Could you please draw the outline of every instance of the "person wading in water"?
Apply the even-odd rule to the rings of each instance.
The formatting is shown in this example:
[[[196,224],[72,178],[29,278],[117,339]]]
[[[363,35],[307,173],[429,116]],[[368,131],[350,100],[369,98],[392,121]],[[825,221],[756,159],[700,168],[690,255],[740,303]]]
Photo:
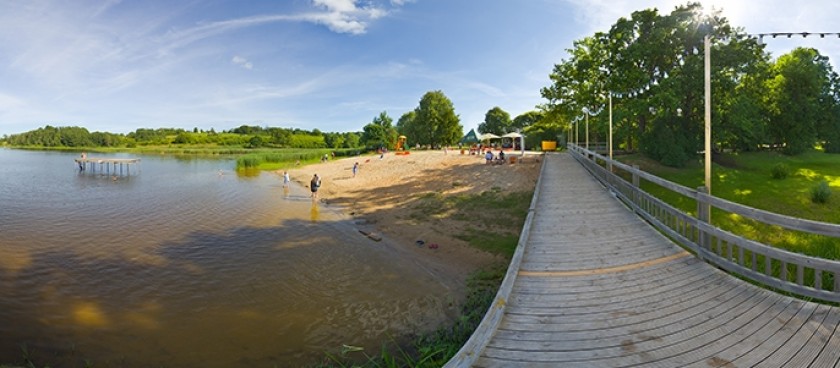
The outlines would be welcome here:
[[[311,195],[313,199],[313,200],[317,200],[317,192],[321,184],[321,182],[320,177],[316,174],[315,173],[310,183]]]

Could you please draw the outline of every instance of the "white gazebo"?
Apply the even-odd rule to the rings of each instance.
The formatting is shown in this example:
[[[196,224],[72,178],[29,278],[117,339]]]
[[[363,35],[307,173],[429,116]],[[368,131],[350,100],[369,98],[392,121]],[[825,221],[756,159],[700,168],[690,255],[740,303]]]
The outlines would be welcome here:
[[[524,135],[521,134],[516,132],[511,132],[506,134],[505,134],[501,137],[504,138],[510,138],[514,140],[514,144],[517,138],[520,138],[520,143],[521,153],[524,157],[525,144],[524,146]]]

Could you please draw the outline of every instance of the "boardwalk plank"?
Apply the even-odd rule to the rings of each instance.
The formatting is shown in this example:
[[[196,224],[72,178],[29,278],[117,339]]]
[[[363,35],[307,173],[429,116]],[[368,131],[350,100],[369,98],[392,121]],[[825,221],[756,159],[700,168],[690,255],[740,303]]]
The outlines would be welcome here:
[[[834,330],[840,322],[840,313],[832,313],[830,308],[825,307],[825,318],[822,322],[810,321],[808,328],[813,329],[814,333],[805,345],[787,364],[792,367],[806,367],[816,360],[817,357],[826,345]]]

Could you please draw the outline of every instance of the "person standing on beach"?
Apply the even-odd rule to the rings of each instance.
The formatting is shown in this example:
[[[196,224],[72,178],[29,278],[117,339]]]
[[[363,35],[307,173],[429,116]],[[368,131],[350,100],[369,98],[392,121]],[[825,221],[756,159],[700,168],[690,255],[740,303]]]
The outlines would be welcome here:
[[[311,195],[311,196],[315,201],[317,198],[317,192],[321,184],[321,182],[320,177],[316,174],[315,173],[310,183]]]
[[[287,171],[284,171],[283,176],[283,186],[287,188],[290,186],[290,177]]]
[[[352,176],[355,177],[359,169],[359,164],[360,163],[356,162],[353,167],[352,170]]]

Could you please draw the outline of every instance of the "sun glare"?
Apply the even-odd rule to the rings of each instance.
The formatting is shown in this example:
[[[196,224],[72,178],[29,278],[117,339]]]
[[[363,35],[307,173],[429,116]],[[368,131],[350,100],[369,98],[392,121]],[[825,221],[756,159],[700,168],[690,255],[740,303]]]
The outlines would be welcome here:
[[[724,0],[702,0],[700,2],[703,7],[704,15],[708,16],[713,14],[715,12],[720,12],[720,14],[731,22],[735,21],[737,23],[741,19],[739,19],[743,5],[742,2],[736,2]]]

